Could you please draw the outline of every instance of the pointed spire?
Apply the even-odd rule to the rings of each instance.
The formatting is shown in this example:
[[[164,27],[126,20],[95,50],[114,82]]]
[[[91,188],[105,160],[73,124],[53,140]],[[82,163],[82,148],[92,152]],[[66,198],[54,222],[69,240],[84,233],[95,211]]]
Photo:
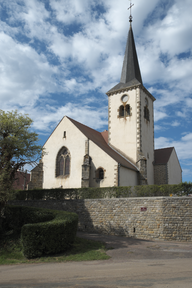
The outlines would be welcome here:
[[[123,66],[122,71],[121,78],[120,82],[125,84],[131,81],[136,80],[138,80],[142,85],[142,81],[139,64],[136,51],[134,38],[132,29],[131,20],[130,22],[130,27],[128,36],[127,41],[125,53],[124,58]]]
[[[129,23],[130,21],[130,27],[128,35],[126,47],[123,64],[122,70],[120,83],[118,84],[107,92],[107,94],[121,89],[130,87],[136,85],[142,84],[143,85],[138,59],[135,44],[134,37],[132,29],[132,16],[130,11]],[[127,9],[131,9],[132,5],[131,3],[131,6]]]

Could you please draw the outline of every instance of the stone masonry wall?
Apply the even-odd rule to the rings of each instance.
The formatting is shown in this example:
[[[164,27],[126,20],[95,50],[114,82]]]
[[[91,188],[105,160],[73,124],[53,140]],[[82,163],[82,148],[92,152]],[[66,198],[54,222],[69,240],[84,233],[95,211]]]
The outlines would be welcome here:
[[[42,188],[43,186],[43,163],[39,163],[33,170],[32,168],[31,174],[31,178],[29,183],[28,184],[28,190],[31,190],[35,188]]]
[[[168,177],[167,164],[160,164],[158,165],[154,165],[154,184],[159,185],[168,184]]]
[[[109,234],[114,235],[123,235],[131,237],[146,239],[152,239],[186,241],[192,241],[192,198],[188,197],[155,197],[147,198],[131,198],[109,199],[74,200],[57,201],[51,200],[17,201],[12,202],[12,204],[29,206],[76,212],[79,217],[79,230]]]
[[[178,197],[180,198],[174,197],[167,197],[163,199],[163,234],[165,238],[166,239],[171,240],[188,241],[192,241],[192,197]]]

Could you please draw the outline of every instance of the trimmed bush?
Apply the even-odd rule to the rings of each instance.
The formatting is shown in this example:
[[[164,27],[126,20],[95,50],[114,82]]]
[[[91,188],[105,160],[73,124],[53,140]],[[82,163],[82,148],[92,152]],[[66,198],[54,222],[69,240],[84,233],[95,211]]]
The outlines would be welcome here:
[[[8,206],[6,210],[6,219],[4,225],[4,229],[12,229],[16,232],[21,231],[21,237],[23,248],[23,252],[26,258],[33,258],[51,254],[60,253],[64,251],[72,245],[75,239],[76,233],[77,232],[78,218],[77,214],[69,212],[35,208],[30,207],[14,206]]]
[[[84,188],[64,189],[60,188],[52,189],[39,189],[24,191],[17,191],[15,200],[40,200],[38,199],[46,200],[50,200],[54,199],[58,200],[73,199],[89,199],[112,198],[116,198],[139,197],[146,197],[167,196],[174,195],[181,196],[185,195],[192,194],[192,183],[183,182],[177,185],[144,185],[142,186],[140,185],[132,187],[131,186],[125,187],[115,187],[93,188]]]

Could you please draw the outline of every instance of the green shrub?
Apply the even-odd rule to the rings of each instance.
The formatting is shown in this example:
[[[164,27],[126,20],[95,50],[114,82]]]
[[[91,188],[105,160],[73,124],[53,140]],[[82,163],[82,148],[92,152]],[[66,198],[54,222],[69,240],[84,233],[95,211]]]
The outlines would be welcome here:
[[[187,183],[189,182],[184,182],[182,183],[181,184],[182,190],[182,194],[186,195],[191,194],[192,194],[192,182]]]
[[[192,183],[183,182],[177,185],[140,185],[132,187],[131,186],[123,187],[113,187],[95,188],[89,187],[91,188],[84,188],[64,189],[60,188],[50,189],[39,189],[24,191],[17,192],[16,196],[16,200],[27,200],[44,199],[48,200],[55,199],[59,200],[72,199],[92,199],[109,198],[142,197],[150,197],[165,196],[176,195],[181,196],[185,195],[192,194]]]
[[[23,250],[24,255],[28,258],[32,258],[55,253],[59,253],[65,251],[68,247],[72,245],[75,239],[77,228],[78,222],[78,218],[77,214],[68,212],[28,207],[18,206],[8,206],[5,213],[6,217],[4,223],[4,230],[12,229],[17,233],[21,231],[21,235]]]
[[[27,198],[27,192],[29,191],[23,190],[16,190],[15,193],[15,199],[18,200],[26,200]]]

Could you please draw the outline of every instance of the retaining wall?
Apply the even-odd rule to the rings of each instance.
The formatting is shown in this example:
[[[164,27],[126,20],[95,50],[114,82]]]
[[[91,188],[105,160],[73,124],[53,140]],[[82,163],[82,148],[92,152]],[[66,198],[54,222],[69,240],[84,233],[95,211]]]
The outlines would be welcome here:
[[[11,204],[37,207],[76,212],[79,217],[79,230],[109,234],[114,235],[124,235],[137,238],[148,239],[152,239],[186,241],[192,241],[192,197],[148,197],[144,198],[127,198],[105,199],[68,200],[61,201],[59,200],[54,200],[12,201]]]

